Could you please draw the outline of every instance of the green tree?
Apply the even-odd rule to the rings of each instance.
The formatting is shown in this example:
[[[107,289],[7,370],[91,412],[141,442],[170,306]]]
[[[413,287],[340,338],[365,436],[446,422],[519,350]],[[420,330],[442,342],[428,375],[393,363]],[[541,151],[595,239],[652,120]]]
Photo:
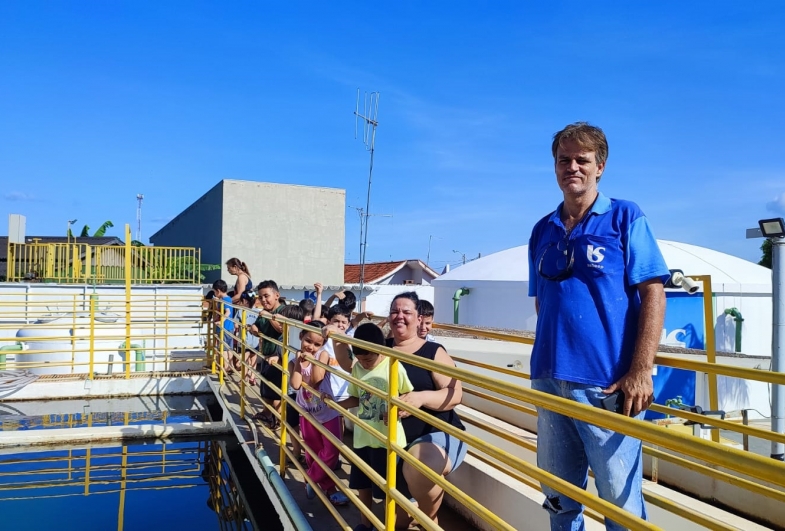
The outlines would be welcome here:
[[[104,237],[106,233],[107,229],[115,227],[111,221],[106,221],[95,231],[92,237]],[[88,225],[84,225],[80,234],[80,237],[90,237],[89,230],[90,232],[90,228]],[[70,229],[69,229],[67,234],[69,238],[74,238],[73,234]]]
[[[163,255],[154,255],[146,259],[145,267],[149,269],[149,274],[151,278],[166,280],[183,281],[180,279],[189,278],[194,278],[198,268],[198,276],[201,282],[206,278],[203,272],[209,271],[222,270],[221,264],[206,264],[202,263],[197,266],[197,262],[193,256],[184,256],[171,258],[167,257],[165,261]],[[147,248],[144,244],[137,240],[132,240],[131,245],[138,248]]]
[[[772,244],[769,239],[765,239],[761,246],[762,255],[761,259],[758,263],[759,265],[772,269]]]

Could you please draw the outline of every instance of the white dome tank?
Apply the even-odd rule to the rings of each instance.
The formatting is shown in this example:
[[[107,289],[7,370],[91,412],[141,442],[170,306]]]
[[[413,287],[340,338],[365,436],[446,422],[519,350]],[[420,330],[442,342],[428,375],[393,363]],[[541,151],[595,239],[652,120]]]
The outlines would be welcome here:
[[[24,342],[28,348],[25,353],[17,356],[18,362],[22,362],[21,368],[25,368],[36,375],[83,373],[89,373],[90,349],[90,317],[88,312],[77,313],[76,319],[72,315],[56,314],[45,316],[19,330],[16,335],[17,339]],[[117,366],[112,368],[114,372],[123,372],[122,359],[118,359],[118,348],[123,342],[124,330],[117,326],[110,326],[120,318],[114,314],[99,313],[95,315],[93,373],[106,374],[110,371],[110,361],[117,360]],[[72,358],[75,363],[71,368]],[[35,338],[29,341],[24,338]]]

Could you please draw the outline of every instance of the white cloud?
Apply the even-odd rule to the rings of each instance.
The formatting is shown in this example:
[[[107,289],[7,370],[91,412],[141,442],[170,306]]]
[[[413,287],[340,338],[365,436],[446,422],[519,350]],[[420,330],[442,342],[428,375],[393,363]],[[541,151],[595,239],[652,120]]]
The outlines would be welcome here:
[[[766,206],[767,210],[780,214],[785,215],[785,191],[779,195],[775,197],[772,201],[767,202]]]
[[[3,197],[5,200],[14,202],[21,201],[35,201],[35,197],[32,195],[24,192],[16,191],[11,191],[4,194]]]

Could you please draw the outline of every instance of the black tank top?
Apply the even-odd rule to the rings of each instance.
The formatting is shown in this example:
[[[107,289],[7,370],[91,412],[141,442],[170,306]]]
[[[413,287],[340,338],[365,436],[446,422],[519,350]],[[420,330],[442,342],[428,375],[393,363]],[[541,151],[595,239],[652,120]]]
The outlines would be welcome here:
[[[406,363],[402,363],[413,386],[414,391],[433,391],[437,390],[430,371]],[[434,432],[441,431],[414,416],[410,416],[401,420],[405,433],[407,443],[410,444],[424,435]],[[421,410],[461,430],[466,430],[455,410],[441,411],[436,411],[422,406]],[[426,340],[425,344],[413,354],[433,361],[439,348],[443,348],[440,344]],[[394,347],[394,339],[390,337],[387,341],[387,347]]]

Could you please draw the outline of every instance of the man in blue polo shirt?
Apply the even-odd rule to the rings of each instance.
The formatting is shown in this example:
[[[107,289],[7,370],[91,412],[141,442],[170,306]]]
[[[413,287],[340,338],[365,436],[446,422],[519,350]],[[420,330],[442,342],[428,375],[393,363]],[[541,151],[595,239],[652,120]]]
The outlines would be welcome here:
[[[535,297],[538,319],[531,363],[532,389],[601,408],[603,399],[617,391],[623,391],[623,414],[640,417],[653,400],[652,368],[663,325],[665,305],[664,283],[670,275],[645,216],[634,202],[606,198],[597,187],[606,165],[608,146],[603,130],[585,123],[575,123],[555,134],[552,146],[557,182],[565,200],[534,226],[529,244],[529,295]],[[593,470],[598,493],[604,499],[642,518],[647,518],[642,495],[642,469],[641,442],[637,439],[538,408],[538,467],[585,489],[589,466]],[[543,484],[546,500],[543,506],[550,512],[551,530],[584,530],[582,505]],[[621,525],[606,519],[607,530],[625,529]]]

